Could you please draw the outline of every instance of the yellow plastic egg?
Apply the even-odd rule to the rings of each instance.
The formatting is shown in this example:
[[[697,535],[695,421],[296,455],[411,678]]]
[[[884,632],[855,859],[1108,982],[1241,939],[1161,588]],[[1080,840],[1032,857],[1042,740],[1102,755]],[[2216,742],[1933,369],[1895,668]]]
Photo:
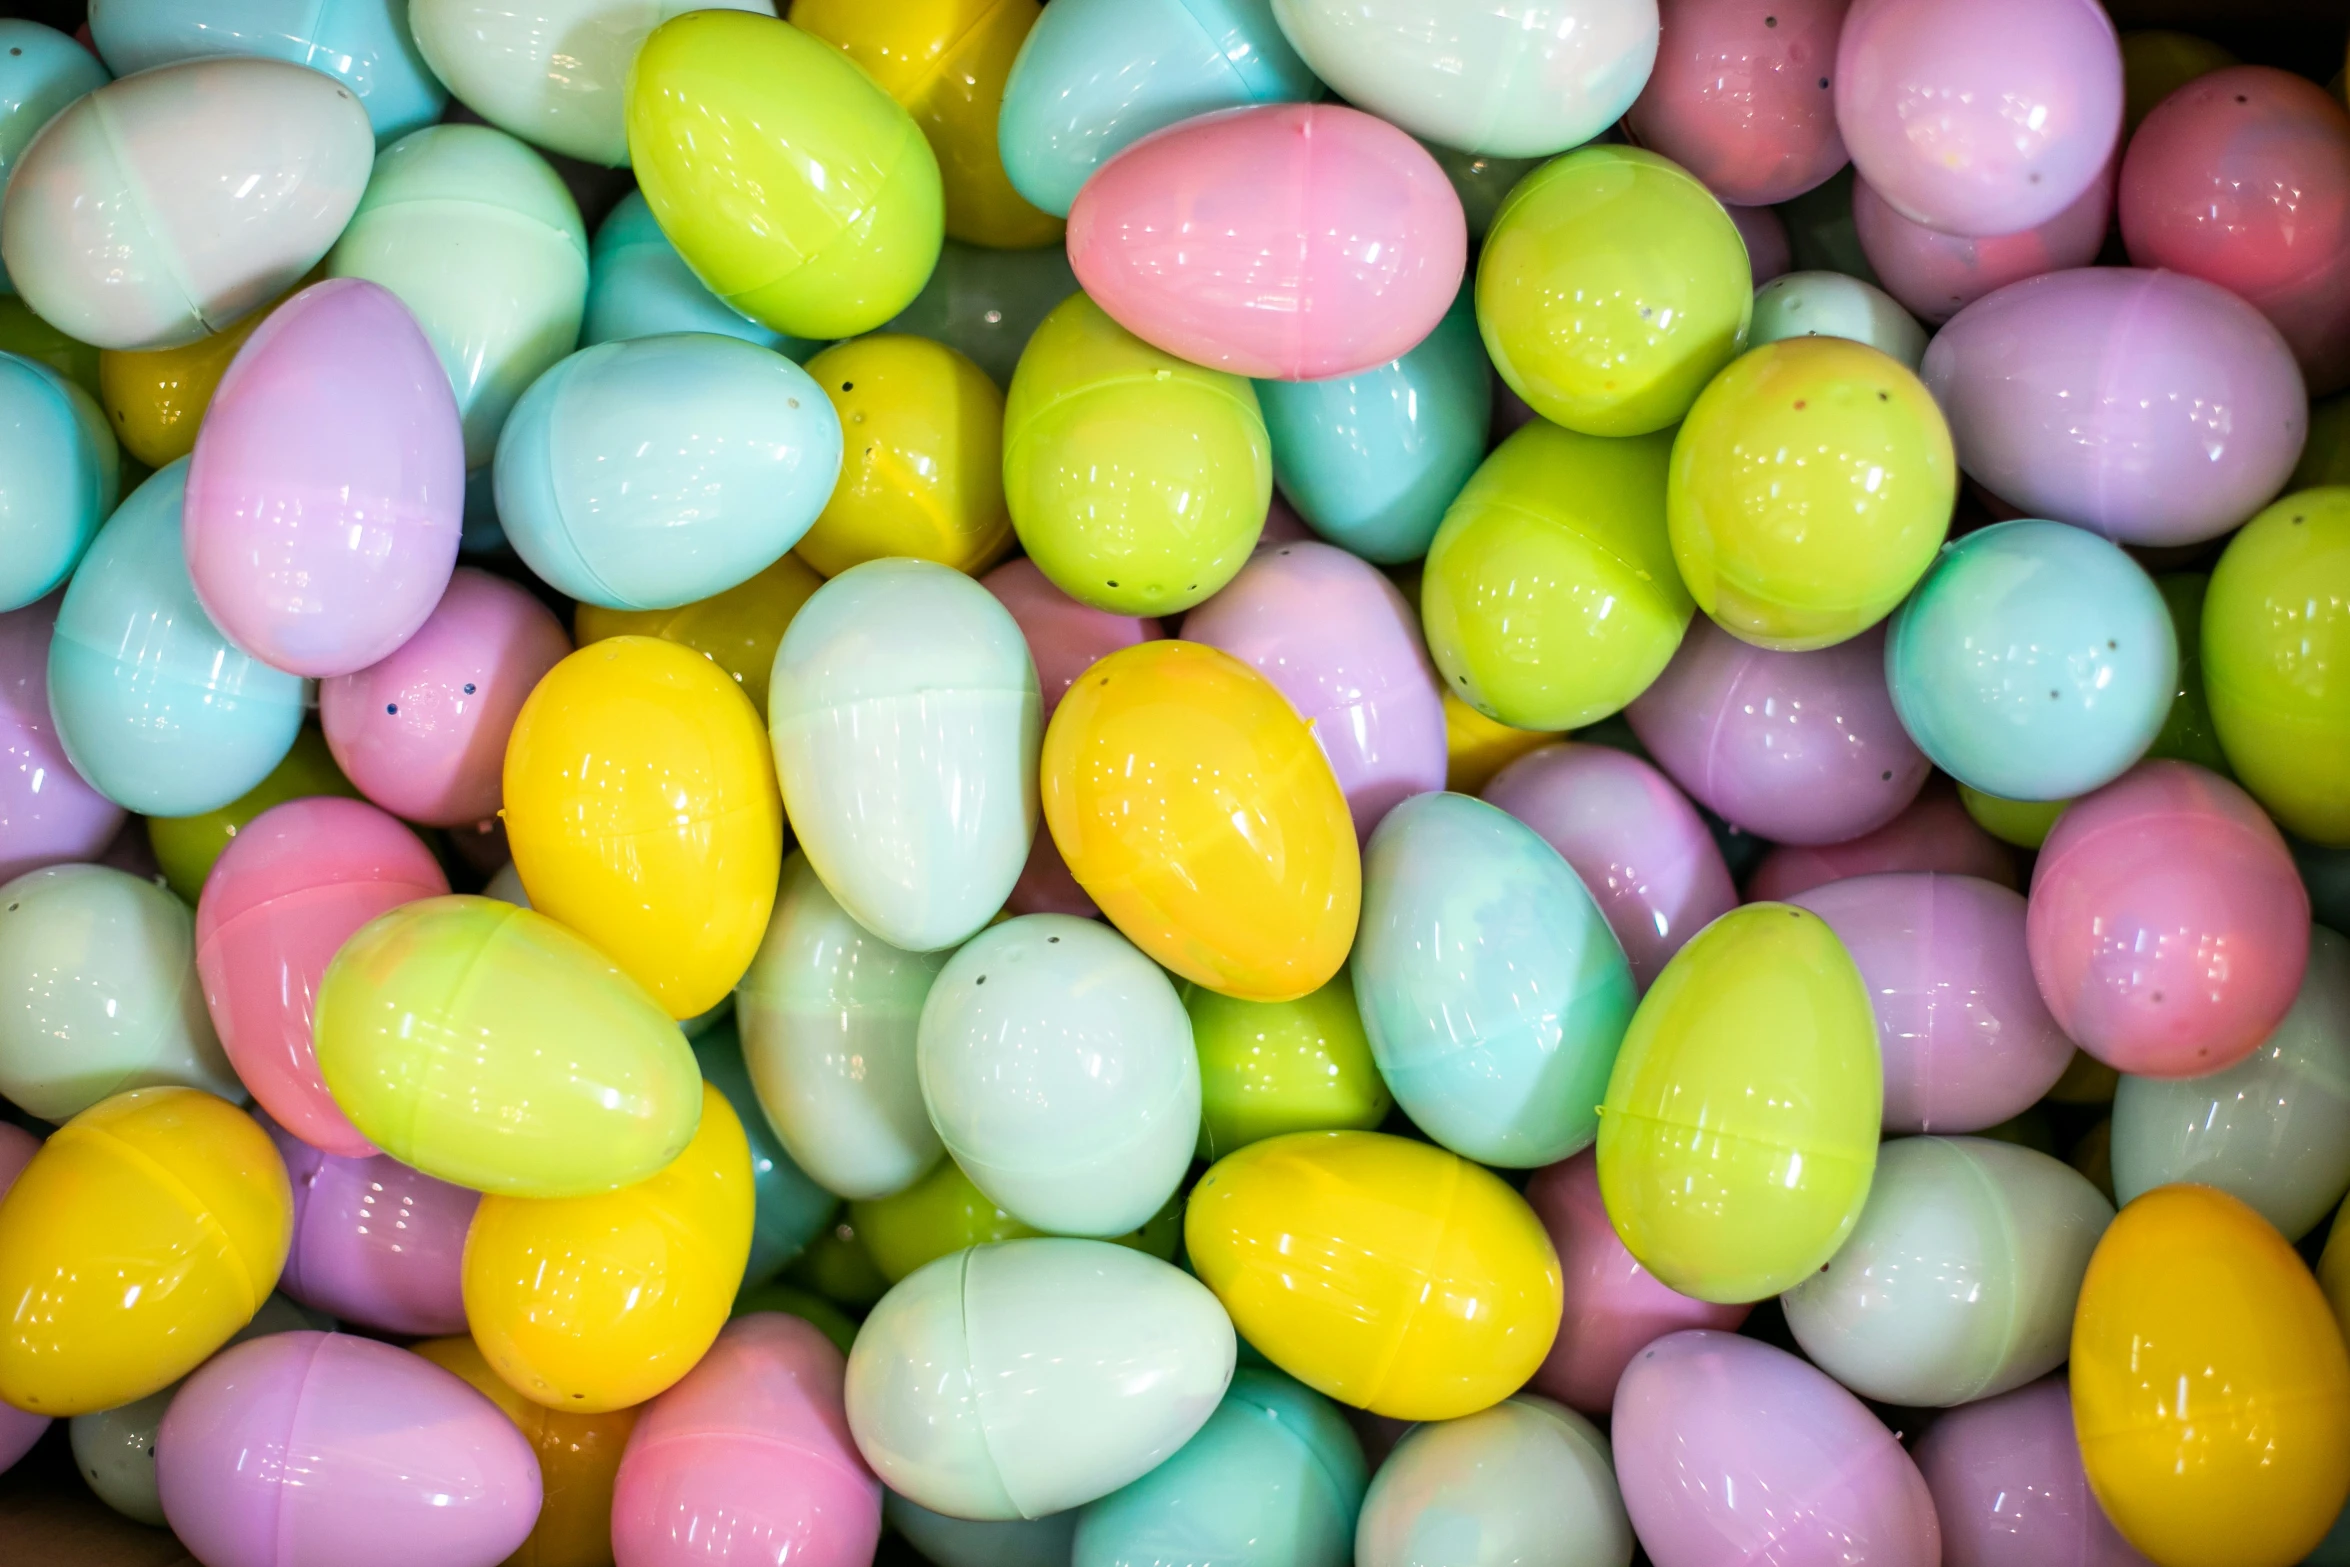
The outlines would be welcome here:
[[[1516,1391],[1545,1357],[1559,1328],[1563,1297],[1560,1263],[1541,1222],[1523,1199],[1489,1171],[1432,1145],[1374,1132],[1295,1133],[1251,1144],[1210,1167],[1189,1197],[1184,1236],[1194,1270],[1226,1307],[1239,1334],[1283,1370],[1339,1401],[1404,1420],[1449,1420],[1488,1407]]]
[[[515,866],[534,908],[578,932],[645,988],[677,1019],[696,1017],[726,996],[748,967],[766,928],[780,867],[784,816],[764,724],[739,687],[710,660],[670,641],[625,635],[593,643],[564,658],[533,689],[510,734],[504,765],[504,815]]]
[[[463,1295],[468,1326],[487,1361],[513,1389],[549,1408],[592,1414],[638,1404],[667,1389],[695,1365],[724,1325],[748,1263],[754,1210],[751,1155],[742,1126],[724,1096],[705,1084],[699,1130],[678,1160],[645,1181],[604,1194],[570,1199],[483,1198],[468,1233],[463,1259]]]
[[[789,622],[825,579],[796,555],[788,553],[760,573],[724,592],[673,609],[642,611],[615,610],[581,601],[574,613],[574,639],[580,646],[621,636],[650,636],[685,646],[708,657],[736,682],[759,715],[766,713],[768,684],[775,653]]]
[[[2099,1242],[2081,1288],[2072,1335],[2070,1384],[2075,1426],[2088,1479],[2103,1509],[2126,1539],[2163,1567],[2284,1567],[2302,1561],[2328,1532],[2350,1492],[2350,1355],[2318,1284],[2284,1238],[2249,1206],[2209,1186],[2175,1185],[2148,1191],[2123,1209]]]
[[[823,511],[794,549],[802,559],[829,578],[869,560],[899,555],[927,559],[976,575],[1002,557],[1014,536],[1003,490],[1003,396],[980,368],[953,348],[927,338],[884,333],[837,344],[809,360],[805,367],[833,403],[844,436],[841,474]]]
[[[32,1412],[64,1417],[117,1407],[155,1392],[188,1374],[250,1321],[277,1282],[291,1238],[292,1194],[283,1163],[258,1123],[216,1095],[184,1087],[154,1087],[119,1094],[88,1108],[49,1137],[0,1202],[0,1400]]]
[[[98,355],[99,396],[123,450],[152,469],[192,454],[199,426],[222,376],[245,342],[285,299],[319,279],[323,269],[315,269],[281,296],[224,329],[179,347],[146,351],[101,350]]]
[[[1315,991],[1339,971],[1353,943],[1362,888],[1359,850],[1344,797],[1308,725],[1264,676],[1223,652],[1177,639],[1124,648],[1090,667],[1066,693],[1046,732],[1041,761],[1043,809],[1053,840],[1080,885],[1127,938],[1166,969],[1215,991],[1245,1000],[1284,1001]]]

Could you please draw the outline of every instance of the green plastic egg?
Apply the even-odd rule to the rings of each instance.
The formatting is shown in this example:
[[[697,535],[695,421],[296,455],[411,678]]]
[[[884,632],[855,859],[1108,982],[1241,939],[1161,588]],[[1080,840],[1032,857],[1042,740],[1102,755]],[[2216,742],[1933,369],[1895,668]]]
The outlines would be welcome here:
[[[1421,576],[1421,610],[1426,639],[1448,690],[1488,717],[1519,730],[1553,732],[1587,725],[1620,709],[1645,690],[1672,658],[1694,610],[1673,562],[1664,523],[1670,434],[1615,438],[1585,435],[1537,420],[1520,429],[1486,458],[1448,510],[1433,541]]]
[[[1882,1071],[1869,994],[1852,960],[1825,921],[1787,904],[1745,904],[1706,927],[1668,963],[1643,1000],[1618,1053],[1601,1114],[1596,1157],[1602,1196],[1614,1227],[1635,1258],[1676,1292],[1719,1303],[1753,1302],[1789,1289],[1826,1263],[1853,1227],[1868,1196],[1876,1160],[1882,1101]]]
[[[2202,607],[2201,646],[2203,685],[2216,733],[2236,776],[2283,828],[2313,842],[2334,847],[2350,845],[2350,486],[2332,486],[2288,495],[2254,517],[2230,542],[2215,568]]]
[[[835,1222],[820,1233],[783,1276],[784,1282],[798,1286],[845,1307],[861,1309],[872,1305],[888,1292],[891,1282],[872,1261],[846,1211],[836,1214]]]
[[[1480,329],[1493,362],[1508,385],[1545,419],[1588,434],[1625,437],[1665,429],[1682,419],[1709,380],[1745,346],[1753,302],[1750,263],[1738,229],[1718,200],[1688,172],[1656,154],[1626,146],[1592,145],[1554,159],[1516,182],[1497,213],[1477,267],[1476,306]]]
[[[1675,438],[1667,508],[1673,557],[1697,605],[1732,634],[1765,648],[1806,651],[1848,640],[1890,614],[1932,563],[1945,537],[1955,503],[1958,469],[1947,423],[1921,380],[1890,356],[1848,338],[1808,337],[1773,342],[1738,359],[1708,385]]]
[[[1258,539],[1272,496],[1271,448],[1254,388],[1245,378],[1188,363],[1141,341],[1080,292],[1059,304],[1037,328],[1015,370],[1004,414],[1005,496],[1022,546],[1048,578],[1071,597],[1112,613],[1155,617],[1182,611],[1208,598],[1236,574]]]
[[[1350,975],[1343,971],[1308,995],[1283,1002],[1255,1002],[1228,997],[1188,982],[1181,989],[1200,1063],[1203,1102],[1197,1156],[1209,1163],[1255,1141],[1289,1132],[1376,1129],[1393,1102],[1375,1063],[1356,1007]]]
[[[857,1238],[879,1271],[893,1284],[935,1259],[964,1248],[1045,1234],[1019,1221],[988,1199],[951,1159],[944,1160],[916,1184],[889,1197],[850,1203],[848,1213]],[[1173,1259],[1184,1203],[1179,1193],[1134,1232],[1108,1238],[1114,1243],[1139,1249],[1165,1260]]]
[[[99,349],[71,338],[32,312],[18,295],[0,293],[0,350],[46,365],[104,402],[99,375]],[[126,496],[134,486],[125,482],[121,491]]]
[[[193,906],[213,865],[243,827],[269,808],[293,799],[316,796],[359,797],[359,792],[339,770],[319,729],[305,725],[283,760],[257,785],[241,797],[215,810],[188,817],[147,817],[146,832],[158,866],[172,892]]]
[[[2037,850],[2053,828],[2057,818],[2071,802],[2067,800],[2043,801],[2023,801],[1987,794],[1962,783],[1958,787],[1962,805],[1976,824],[2001,841],[2018,847]]]
[[[2204,688],[2201,647],[2201,619],[2211,577],[2204,572],[2176,572],[2155,578],[2171,617],[2178,651],[2178,686],[2164,724],[2147,753],[2149,757],[2185,760],[2225,776],[2232,772],[2216,732]]]

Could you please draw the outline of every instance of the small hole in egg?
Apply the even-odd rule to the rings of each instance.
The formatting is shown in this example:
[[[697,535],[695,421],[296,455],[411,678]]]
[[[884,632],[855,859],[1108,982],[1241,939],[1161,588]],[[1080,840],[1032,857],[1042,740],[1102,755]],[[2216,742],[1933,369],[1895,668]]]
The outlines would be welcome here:
[[[1818,79],[1818,88],[1827,89],[1830,85],[1830,79],[1826,77],[1822,77]]]
[[[982,975],[975,980],[975,985],[983,985],[986,981],[986,976]]]
[[[396,703],[387,704],[385,711],[389,715],[396,715],[398,711]]]
[[[1886,770],[1881,773],[1881,781],[1891,781],[1895,775],[1891,770]]]
[[[468,695],[475,694],[476,690],[476,683],[468,682],[463,687],[463,693]]]
[[[844,381],[841,386],[842,391],[847,392],[853,389],[853,382],[848,382]]]

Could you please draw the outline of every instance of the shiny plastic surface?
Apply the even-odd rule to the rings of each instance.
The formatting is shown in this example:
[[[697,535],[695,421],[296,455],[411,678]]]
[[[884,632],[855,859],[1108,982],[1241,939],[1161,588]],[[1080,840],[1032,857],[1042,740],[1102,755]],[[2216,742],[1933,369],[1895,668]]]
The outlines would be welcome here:
[[[1476,1415],[1411,1429],[1381,1466],[1366,1497],[1357,1531],[1356,1567],[1419,1567],[1431,1562],[1524,1563],[1531,1567],[1628,1567],[1636,1545],[1618,1490],[1607,1439],[1587,1419],[1545,1398],[1522,1393]]]
[[[46,123],[71,102],[107,83],[109,74],[92,52],[67,33],[27,18],[0,18],[0,40],[8,48],[0,69],[0,188],[4,186],[14,165]],[[4,265],[0,265],[0,297],[13,301],[15,292]],[[24,319],[38,321],[26,310]]]
[[[1212,1161],[1263,1138],[1299,1131],[1375,1129],[1394,1102],[1372,1056],[1356,1005],[1351,976],[1343,970],[1320,989],[1286,1002],[1243,1002],[1187,982],[1181,990],[1200,1064],[1203,1103],[1197,1157]]]
[[[2040,224],[2011,234],[1972,236],[1944,233],[1902,215],[1864,180],[1854,181],[1851,205],[1853,226],[1866,262],[1886,291],[1926,322],[1937,327],[1975,301],[2010,284],[2051,272],[2092,265],[2105,244],[2114,205],[2114,165],[2109,164],[2072,204]]]
[[[449,95],[425,63],[411,35],[406,0],[329,0],[317,6],[266,0],[195,7],[164,0],[101,0],[89,10],[88,25],[96,50],[116,75],[124,76],[188,58],[220,54],[274,58],[328,73],[356,93],[380,141],[387,141],[437,120]]]
[[[2075,1434],[2067,1385],[2059,1376],[1940,1415],[1916,1444],[1914,1458],[1931,1492],[1942,1533],[1943,1567],[2150,1567],[2145,1558],[2121,1539],[2089,1490]]]
[[[743,691],[759,714],[767,712],[769,679],[777,647],[788,624],[824,579],[797,557],[787,553],[767,568],[724,592],[670,610],[621,611],[581,602],[574,611],[574,628],[582,645],[621,635],[652,636],[687,647],[713,660]]]
[[[47,667],[61,594],[0,615],[0,878],[9,879],[46,865],[95,859],[114,838],[125,820],[122,809],[97,791],[68,763],[51,711],[47,690]]]
[[[1662,29],[1654,67],[1624,119],[1636,142],[1684,166],[1726,203],[1770,206],[1799,195],[1831,177],[1846,161],[1830,90],[1825,83],[1849,0],[1665,0],[1658,7]]]
[[[293,1194],[292,1237],[280,1285],[287,1296],[328,1316],[396,1335],[462,1333],[465,1328],[460,1265],[467,1232],[480,1194],[438,1181],[381,1154],[352,1158],[323,1153],[267,1118],[259,1116],[287,1169]]]
[[[740,1122],[748,1147],[754,1202],[754,1220],[749,1255],[733,1312],[740,1315],[742,1291],[759,1287],[800,1256],[838,1210],[837,1195],[816,1183],[796,1164],[761,1109],[738,1034],[739,1013],[712,1024],[692,1040],[695,1054],[706,1084],[724,1096]]]
[[[144,351],[106,351],[98,354],[99,397],[123,452],[156,469],[192,453],[198,429],[225,371],[254,331],[292,294],[288,293],[248,314],[226,328],[179,347]],[[298,292],[322,274],[315,268],[293,291]]]
[[[1914,803],[1883,828],[1842,844],[1816,847],[1785,845],[1772,848],[1749,873],[1744,888],[1750,900],[1785,900],[1819,885],[1846,877],[1896,871],[1929,871],[1978,877],[2012,889],[2019,885],[2014,858],[2009,849],[1972,820],[1954,790],[1936,782],[1923,789]]]
[[[294,799],[317,796],[357,797],[357,790],[341,774],[320,732],[305,725],[282,760],[258,784],[220,808],[184,817],[147,816],[144,834],[152,868],[184,903],[195,904],[214,864],[237,835],[268,809]],[[116,861],[123,868],[145,873],[150,865]]]
[[[1749,342],[1754,347],[1793,338],[1825,336],[1850,339],[1878,350],[1915,373],[1924,353],[1928,336],[1908,311],[1881,288],[1837,271],[1789,272],[1761,285],[1757,290]]]
[[[943,245],[936,269],[913,303],[888,322],[883,330],[931,338],[955,349],[977,364],[999,388],[1008,388],[1020,354],[1040,321],[1078,288],[1063,245],[1024,251],[998,251],[949,240]]]
[[[0,568],[0,608],[11,610],[33,603],[62,584],[78,563],[118,498],[119,453],[103,412],[87,392],[47,366],[13,354],[0,354],[0,520],[11,546]]]
[[[632,189],[616,203],[597,228],[590,253],[590,279],[578,346],[680,332],[703,332],[735,337],[802,362],[818,345],[774,331],[742,315],[719,299],[696,277],[656,222],[641,191]]]
[[[1010,1214],[979,1190],[952,1159],[941,1159],[911,1185],[886,1197],[852,1202],[847,1211],[859,1246],[886,1283],[897,1283],[937,1259],[969,1247],[1037,1236],[1040,1232]]]

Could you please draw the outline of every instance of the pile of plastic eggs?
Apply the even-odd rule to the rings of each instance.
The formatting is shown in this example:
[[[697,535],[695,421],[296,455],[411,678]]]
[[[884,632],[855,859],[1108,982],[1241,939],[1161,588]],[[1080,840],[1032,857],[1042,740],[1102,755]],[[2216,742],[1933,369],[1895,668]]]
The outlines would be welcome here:
[[[2091,0],[793,0],[96,0],[80,34],[0,19],[0,1462],[8,1521],[90,1490],[208,1567],[1345,1567],[2350,1567],[2350,584],[2350,121],[2341,15],[2310,7],[2316,52],[2254,64],[2185,33],[2122,33]]]

